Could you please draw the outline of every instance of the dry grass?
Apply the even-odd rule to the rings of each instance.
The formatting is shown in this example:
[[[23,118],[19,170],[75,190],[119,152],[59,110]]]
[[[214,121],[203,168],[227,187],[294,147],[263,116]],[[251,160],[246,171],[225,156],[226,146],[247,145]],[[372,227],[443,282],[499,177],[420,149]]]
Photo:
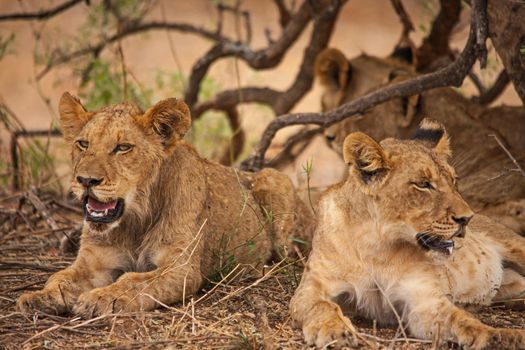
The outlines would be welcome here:
[[[179,303],[151,312],[112,315],[85,320],[73,316],[61,317],[46,315],[25,315],[15,311],[14,304],[17,297],[23,292],[42,288],[46,280],[52,273],[65,267],[74,259],[74,255],[60,253],[56,234],[29,202],[21,201],[22,195],[16,195],[7,200],[0,201],[0,313],[0,348],[10,349],[59,348],[113,348],[136,349],[164,348],[213,349],[298,349],[306,347],[299,331],[293,328],[289,319],[288,304],[300,277],[301,264],[289,264],[285,262],[269,268],[264,276],[249,276],[236,271],[230,276],[238,276],[224,284],[212,285],[184,303]],[[373,322],[354,318],[359,331],[370,344],[361,348],[433,349],[432,343],[401,339],[395,328],[376,329]],[[487,323],[506,327],[520,327],[525,323],[521,313],[493,307],[483,309],[478,315]],[[60,229],[73,227],[80,217],[71,210],[53,204],[52,199],[41,196]],[[447,348],[452,344],[443,344],[438,348]]]

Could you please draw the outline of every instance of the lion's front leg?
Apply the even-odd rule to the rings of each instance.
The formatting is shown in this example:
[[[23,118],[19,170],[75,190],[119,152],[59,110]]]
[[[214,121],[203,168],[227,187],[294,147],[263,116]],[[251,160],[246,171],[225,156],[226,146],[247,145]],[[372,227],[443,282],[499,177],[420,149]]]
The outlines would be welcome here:
[[[187,263],[182,264],[176,259],[172,259],[170,263],[149,272],[130,272],[123,275],[114,283],[105,287],[94,289],[81,294],[73,310],[77,314],[87,317],[92,317],[120,312],[128,312],[152,310],[160,305],[168,305],[180,300],[198,291],[202,283],[202,278],[200,270],[200,265],[196,259],[188,258]]]
[[[320,348],[328,344],[336,346],[343,346],[353,343],[354,339],[352,335],[355,334],[355,329],[350,320],[344,316],[340,307],[327,296],[326,292],[321,288],[324,284],[309,275],[308,269],[303,276],[302,280],[291,301],[290,305],[292,318],[302,329],[305,340],[309,345],[314,345]]]
[[[502,348],[514,348],[521,349],[525,348],[525,331],[517,329],[504,329],[494,328],[482,323],[471,314],[455,305],[440,291],[439,286],[430,283],[426,284],[421,279],[418,284],[405,280],[405,286],[399,291],[408,307],[408,325],[411,333],[417,337],[425,339],[437,339],[454,341],[469,349]]]
[[[46,283],[45,287],[41,290],[22,294],[17,301],[17,309],[23,312],[29,313],[37,311],[58,315],[67,313],[71,311],[80,294],[95,287],[111,283],[111,269],[112,261],[108,260],[116,256],[102,246],[97,249],[90,249],[93,247],[87,246],[81,249],[74,263],[69,267],[52,275]]]
[[[42,290],[22,294],[17,300],[16,306],[19,311],[26,313],[33,313],[38,311],[50,314],[60,315],[67,313],[71,310],[82,290],[75,282],[78,278],[78,272],[73,266],[52,275]]]

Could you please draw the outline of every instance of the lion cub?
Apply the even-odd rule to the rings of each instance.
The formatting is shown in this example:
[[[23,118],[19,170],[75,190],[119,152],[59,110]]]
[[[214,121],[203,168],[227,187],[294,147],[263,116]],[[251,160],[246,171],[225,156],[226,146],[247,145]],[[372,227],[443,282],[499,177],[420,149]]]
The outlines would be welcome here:
[[[380,144],[361,132],[351,133],[344,141],[343,152],[344,158],[349,167],[349,177],[344,182],[334,186],[323,195],[319,205],[319,222],[313,241],[312,251],[300,284],[291,302],[291,316],[302,328],[306,342],[321,347],[334,340],[344,344],[346,335],[354,330],[350,321],[336,302],[346,295],[357,313],[383,324],[397,324],[398,317],[406,324],[413,335],[420,338],[450,340],[474,349],[484,348],[494,343],[499,347],[525,348],[525,330],[497,329],[484,324],[457,305],[468,304],[489,305],[493,300],[519,296],[525,294],[525,239],[483,216],[474,214],[458,192],[455,171],[447,162],[451,154],[447,133],[441,124],[425,119],[412,140],[385,139]]]
[[[73,171],[72,192],[82,201],[85,215],[80,247],[77,258],[71,266],[51,276],[43,290],[24,294],[17,300],[17,308],[25,312],[42,311],[59,314],[69,312],[89,316],[125,311],[150,310],[160,305],[176,302],[199,290],[206,278],[223,273],[239,264],[248,264],[255,268],[261,267],[274,253],[282,254],[292,236],[309,240],[313,219],[308,209],[298,198],[289,179],[277,171],[268,169],[256,174],[249,174],[202,159],[182,138],[190,126],[191,121],[189,109],[184,102],[173,98],[162,101],[144,112],[134,105],[124,103],[88,113],[76,98],[65,92],[59,103],[60,119],[65,138],[72,148]]]

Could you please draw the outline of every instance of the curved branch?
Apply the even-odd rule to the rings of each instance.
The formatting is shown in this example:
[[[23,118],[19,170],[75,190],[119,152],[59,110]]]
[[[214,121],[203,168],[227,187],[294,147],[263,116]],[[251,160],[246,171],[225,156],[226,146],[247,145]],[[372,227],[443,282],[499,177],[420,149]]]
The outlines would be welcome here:
[[[311,18],[311,11],[309,1],[305,0],[298,11],[288,23],[284,29],[280,38],[272,43],[266,48],[260,50],[254,51],[242,43],[229,41],[223,41],[213,47],[193,66],[184,98],[185,102],[191,107],[197,102],[199,87],[210,67],[213,63],[221,58],[234,56],[246,62],[251,68],[258,69],[266,69],[275,67],[279,64],[290,46],[295,42],[302,32]]]
[[[274,102],[279,98],[282,93],[267,87],[245,87],[240,89],[222,91],[216,94],[213,100],[197,103],[192,110],[192,118],[198,119],[205,111],[212,109],[225,110],[235,106],[241,102],[245,103],[256,102],[266,104],[271,107]]]
[[[245,141],[245,134],[241,127],[241,125],[238,112],[236,108],[232,106],[232,108],[223,109],[227,116],[233,135],[230,142],[230,146],[226,149],[223,155],[219,161],[221,164],[229,166],[237,159],[242,152],[244,147]]]
[[[276,115],[280,115],[289,112],[311,87],[314,79],[314,68],[315,59],[322,50],[327,47],[330,38],[338,15],[346,0],[341,1],[335,1],[316,17],[310,41],[305,50],[300,68],[292,85],[286,91],[278,91],[270,88],[248,87],[223,91],[217,94],[211,102],[195,103],[199,85],[209,66],[217,59],[224,56],[224,44],[218,44],[199,60],[194,67],[185,99],[190,106],[194,106],[192,110],[194,117],[198,117],[210,104],[220,108],[236,105],[242,103],[257,102],[266,104],[271,107]]]
[[[440,11],[433,23],[430,33],[423,41],[422,45],[417,49],[416,54],[417,71],[424,71],[428,69],[436,58],[450,54],[449,43],[450,36],[454,27],[459,20],[461,9],[461,0],[440,0]]]
[[[510,81],[510,79],[506,71],[504,69],[498,76],[495,82],[490,88],[480,92],[479,96],[476,96],[472,98],[473,101],[485,106],[490,104],[497,98],[498,98],[508,85]]]
[[[391,0],[391,3],[401,22],[403,27],[403,35],[407,35],[412,31],[414,31],[414,26],[412,21],[410,17],[404,7],[401,1],[402,0]]]
[[[427,90],[448,86],[460,86],[472,67],[476,60],[480,59],[486,51],[485,43],[486,35],[482,29],[486,20],[486,8],[484,0],[473,0],[471,26],[468,39],[465,48],[454,62],[439,70],[381,88],[360,98],[344,104],[332,111],[324,113],[300,113],[284,115],[275,119],[267,126],[255,151],[255,155],[242,163],[242,169],[256,171],[261,169],[264,163],[264,156],[278,130],[291,125],[308,124],[314,124],[327,127],[358,113],[361,113],[372,107],[396,97],[404,97],[420,93]],[[479,32],[483,33],[480,38]]]
[[[104,39],[93,45],[88,46],[51,60],[46,66],[46,67],[37,74],[37,80],[39,80],[45,76],[48,72],[56,66],[69,62],[85,55],[99,53],[108,45],[129,36],[152,30],[173,30],[185,33],[195,34],[214,41],[223,41],[231,43],[231,40],[215,32],[209,31],[203,28],[184,23],[167,22],[163,22],[151,21],[153,22],[123,26],[122,30]]]
[[[39,12],[27,13],[16,13],[10,14],[0,15],[0,21],[26,20],[45,20],[56,15],[57,15],[66,10],[85,0],[69,0],[54,8],[48,10],[44,10]]]

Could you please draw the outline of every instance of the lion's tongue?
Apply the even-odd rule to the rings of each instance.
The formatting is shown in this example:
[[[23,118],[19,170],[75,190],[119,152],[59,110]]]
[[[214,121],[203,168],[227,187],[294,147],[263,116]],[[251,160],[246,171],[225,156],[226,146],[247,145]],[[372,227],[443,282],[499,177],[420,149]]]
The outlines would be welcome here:
[[[96,200],[91,197],[88,197],[88,204],[93,210],[100,211],[111,210],[115,208],[117,204],[117,200],[112,201],[110,202],[104,203]]]

